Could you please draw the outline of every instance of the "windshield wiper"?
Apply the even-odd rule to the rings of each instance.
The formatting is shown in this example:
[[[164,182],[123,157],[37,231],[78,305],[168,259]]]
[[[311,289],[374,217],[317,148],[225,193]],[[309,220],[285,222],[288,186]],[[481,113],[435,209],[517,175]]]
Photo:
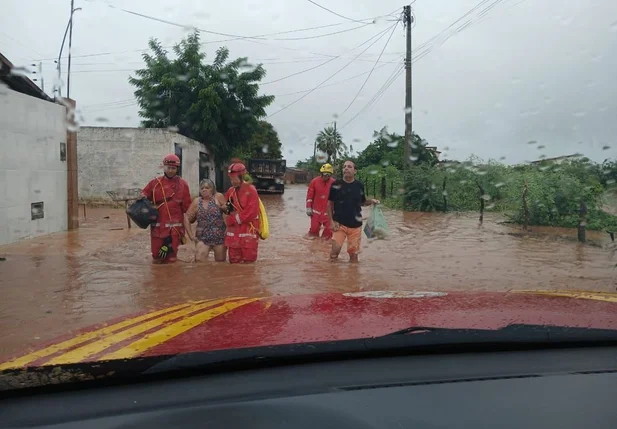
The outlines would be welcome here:
[[[489,329],[473,329],[441,328],[421,326],[415,326],[396,331],[379,337],[375,337],[367,340],[368,344],[390,343],[394,339],[398,337],[404,338],[401,342],[422,345],[455,344],[466,345],[488,343],[513,344],[520,343],[540,343],[545,344],[582,343],[612,342],[617,341],[617,330],[590,328],[527,324],[512,324],[497,330]]]
[[[455,329],[415,326],[377,337],[327,342],[304,343],[222,350],[209,352],[195,352],[177,355],[156,364],[143,373],[152,374],[170,371],[215,368],[247,364],[272,365],[298,362],[300,360],[316,360],[330,358],[368,357],[385,352],[403,353],[451,350],[468,351],[507,349],[530,347],[610,345],[617,345],[617,330],[517,324],[510,325],[498,330],[478,329]]]

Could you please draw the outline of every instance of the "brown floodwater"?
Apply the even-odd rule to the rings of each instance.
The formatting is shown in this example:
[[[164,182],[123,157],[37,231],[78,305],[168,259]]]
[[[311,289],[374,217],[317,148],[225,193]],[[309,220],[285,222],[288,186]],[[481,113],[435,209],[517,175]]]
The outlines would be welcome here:
[[[123,209],[88,208],[79,230],[37,238],[0,247],[0,255],[7,259],[0,262],[2,298],[0,302],[0,357],[67,332],[127,314],[191,300],[230,296],[260,296],[378,290],[425,290],[506,291],[518,289],[542,289],[615,291],[617,283],[616,253],[607,234],[587,232],[594,245],[577,244],[575,230],[533,227],[530,234],[523,234],[519,227],[501,224],[502,217],[491,213],[485,216],[484,224],[479,225],[477,214],[404,213],[397,211],[384,211],[391,233],[388,239],[369,242],[364,236],[359,264],[348,264],[344,252],[338,264],[328,262],[329,243],[304,238],[310,224],[304,210],[306,186],[296,185],[287,188],[284,195],[262,195],[270,219],[271,235],[268,240],[260,242],[258,263],[251,265],[233,265],[213,262],[180,262],[174,265],[151,265],[149,233],[134,226],[129,231]],[[181,249],[180,258],[189,261],[194,254],[193,244]]]

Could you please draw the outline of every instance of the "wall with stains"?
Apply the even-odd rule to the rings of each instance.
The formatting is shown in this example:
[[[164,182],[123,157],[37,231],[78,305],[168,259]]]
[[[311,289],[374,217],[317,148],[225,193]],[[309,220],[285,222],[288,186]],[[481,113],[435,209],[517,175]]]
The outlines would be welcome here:
[[[2,147],[2,155],[0,165],[0,245],[55,232],[67,230],[67,168],[66,161],[61,160],[61,147],[66,144],[66,110],[64,106],[17,92],[2,86],[0,90],[0,140]],[[42,212],[35,207],[33,216],[33,204],[42,203]]]
[[[77,144],[79,179],[79,197],[81,201],[94,202],[112,202],[106,191],[123,191],[133,188],[143,188],[152,178],[163,174],[162,161],[165,156],[176,151],[176,145],[182,149],[182,177],[188,181],[192,196],[198,195],[200,152],[207,154],[210,160],[204,165],[209,167],[210,178],[214,180],[214,171],[213,158],[205,145],[174,132],[164,129],[94,127],[81,127],[77,133]]]

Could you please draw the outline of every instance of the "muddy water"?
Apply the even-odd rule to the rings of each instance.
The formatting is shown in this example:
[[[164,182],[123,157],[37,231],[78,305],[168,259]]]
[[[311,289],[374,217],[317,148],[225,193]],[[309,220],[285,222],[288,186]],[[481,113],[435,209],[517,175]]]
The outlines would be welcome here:
[[[129,231],[122,209],[88,209],[79,230],[25,241],[17,244],[0,247],[0,255],[7,258],[0,266],[2,299],[0,303],[0,357],[7,356],[67,332],[134,312],[191,300],[228,296],[262,296],[339,291],[394,290],[479,290],[506,291],[514,289],[550,289],[614,291],[617,285],[616,254],[610,247],[584,246],[573,241],[576,231],[534,227],[532,236],[521,236],[519,228],[500,224],[499,216],[487,215],[484,224],[479,227],[476,215],[385,212],[392,233],[389,239],[370,242],[364,237],[360,264],[348,264],[343,253],[340,263],[328,263],[328,243],[303,238],[310,222],[304,212],[306,186],[292,186],[281,196],[262,196],[270,217],[271,238],[260,244],[258,264],[242,266],[208,262],[155,266],[151,264],[148,232],[134,226]],[[588,233],[590,238],[599,243],[608,244],[607,234]],[[193,254],[193,245],[181,249],[180,257],[189,260]]]

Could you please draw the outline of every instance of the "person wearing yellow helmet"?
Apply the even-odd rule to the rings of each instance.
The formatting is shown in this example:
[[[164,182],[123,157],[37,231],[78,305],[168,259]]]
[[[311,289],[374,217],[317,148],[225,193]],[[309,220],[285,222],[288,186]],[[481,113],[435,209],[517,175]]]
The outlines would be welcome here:
[[[332,184],[335,180],[332,178],[333,172],[333,168],[331,164],[327,163],[321,166],[320,171],[321,175],[315,178],[310,182],[306,198],[306,213],[311,219],[309,233],[309,237],[318,237],[322,226],[323,226],[322,238],[327,239],[332,238],[332,231],[330,227],[330,222],[327,213],[328,198]]]

